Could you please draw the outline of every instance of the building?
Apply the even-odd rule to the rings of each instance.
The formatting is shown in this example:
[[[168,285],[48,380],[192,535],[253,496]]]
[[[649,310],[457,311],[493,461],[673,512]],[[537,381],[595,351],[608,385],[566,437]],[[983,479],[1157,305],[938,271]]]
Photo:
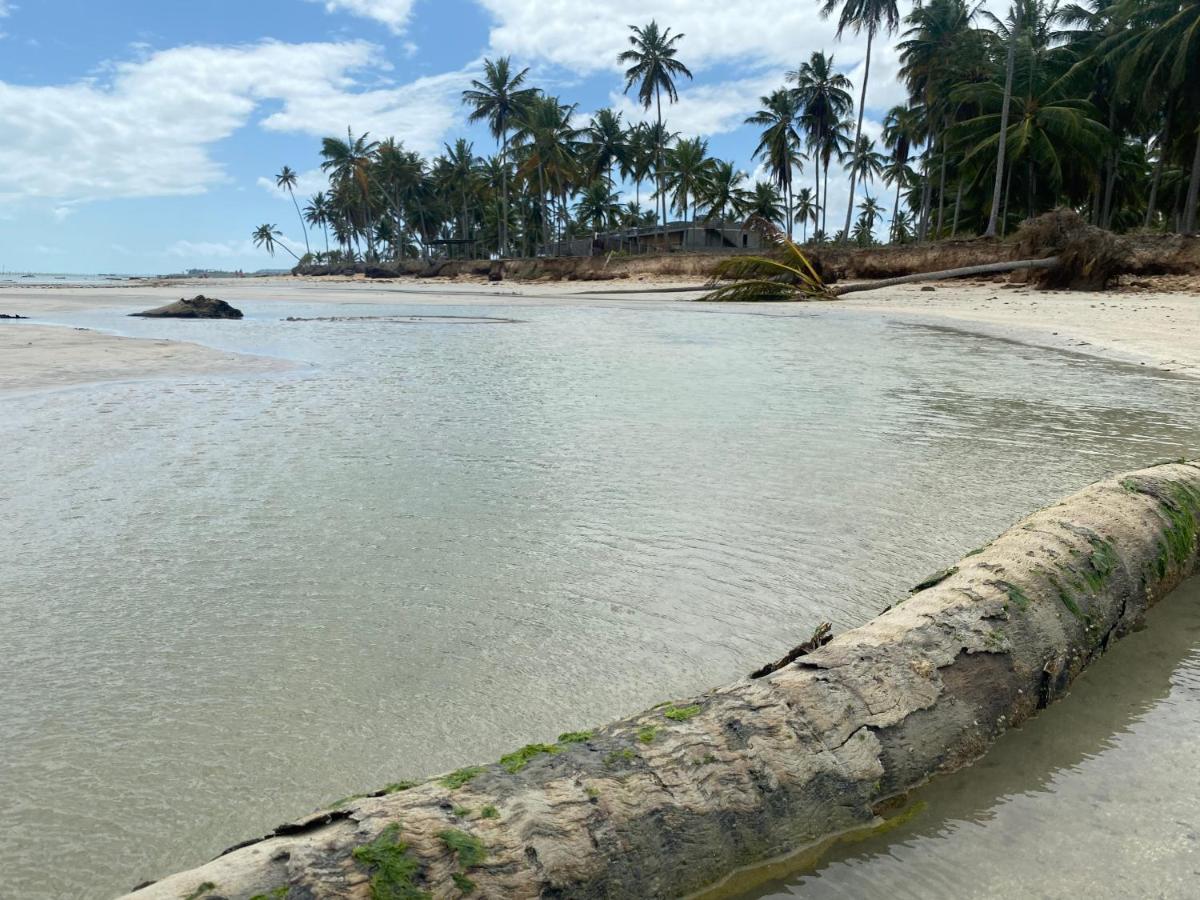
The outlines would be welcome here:
[[[540,248],[539,256],[596,256],[615,252],[632,254],[682,252],[712,252],[762,249],[763,241],[759,233],[742,225],[725,222],[672,222],[665,227],[659,226],[634,228],[553,242]]]

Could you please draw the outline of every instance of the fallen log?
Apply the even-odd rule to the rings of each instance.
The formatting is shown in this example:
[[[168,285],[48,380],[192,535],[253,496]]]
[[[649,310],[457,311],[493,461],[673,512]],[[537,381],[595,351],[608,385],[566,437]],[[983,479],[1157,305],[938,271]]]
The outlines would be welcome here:
[[[808,652],[765,678],[745,680],[587,732],[561,735],[556,743],[528,745],[494,763],[453,772],[418,785],[400,785],[326,810],[233,849],[207,865],[140,889],[130,900],[460,897],[521,898],[666,898],[701,890],[741,867],[874,822],[876,805],[979,758],[1001,734],[1059,698],[1087,665],[1136,624],[1144,612],[1196,570],[1200,517],[1200,464],[1179,461],[1099,483],[1028,518],[871,622]]]
[[[828,290],[836,298],[850,293],[875,290],[902,285],[985,275],[1000,274],[1023,270],[1051,270],[1059,265],[1059,257],[1050,257],[1043,259],[1035,259],[986,264],[910,275],[872,281],[831,286]]]

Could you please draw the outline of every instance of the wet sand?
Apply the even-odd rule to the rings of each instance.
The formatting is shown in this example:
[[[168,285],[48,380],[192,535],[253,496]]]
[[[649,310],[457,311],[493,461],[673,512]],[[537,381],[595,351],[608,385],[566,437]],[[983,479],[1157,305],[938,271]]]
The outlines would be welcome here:
[[[616,304],[627,302],[688,303],[700,294],[652,292],[663,287],[678,288],[678,283],[652,281],[588,284],[493,284],[443,280],[379,282],[352,279],[269,279],[159,283],[82,288],[19,287],[0,290],[0,313],[24,315],[35,322],[0,321],[0,391],[34,389],[102,381],[279,367],[280,363],[211,350],[196,344],[118,337],[100,332],[48,326],[57,316],[100,309],[137,311],[205,291],[235,304],[250,302],[406,303],[471,305]],[[837,309],[870,311],[909,324],[939,325],[1029,344],[1133,363],[1200,377],[1200,295],[1192,293],[1077,293],[1037,291],[1020,286],[978,282],[931,287],[909,286],[857,295],[836,304]],[[759,314],[787,314],[792,304],[738,307]]]
[[[282,361],[218,351],[198,344],[175,341],[126,338],[87,329],[5,322],[0,324],[0,392],[52,388],[106,381],[121,381],[156,377],[270,371],[286,367]]]

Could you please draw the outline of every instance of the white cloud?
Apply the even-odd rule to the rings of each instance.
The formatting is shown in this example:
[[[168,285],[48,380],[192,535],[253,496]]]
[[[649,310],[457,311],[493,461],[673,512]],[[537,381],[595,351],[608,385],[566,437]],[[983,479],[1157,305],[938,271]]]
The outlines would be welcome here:
[[[742,126],[746,117],[758,109],[760,97],[783,84],[783,70],[774,70],[768,73],[731,81],[680,87],[679,102],[663,108],[664,120],[669,130],[685,136],[708,136],[733,131]],[[627,121],[655,121],[657,114],[655,107],[645,110],[634,98],[615,91],[611,95],[613,108],[622,112]]]
[[[186,46],[153,53],[138,60],[109,66],[110,75],[64,85],[28,86],[0,83],[0,198],[37,197],[71,200],[196,194],[225,179],[223,168],[209,155],[209,148],[252,121],[259,104],[273,100],[279,108],[259,123],[265,129],[318,136],[343,132],[349,123],[358,132],[397,136],[414,149],[430,151],[459,117],[458,72],[420,80],[401,87],[363,89],[354,78],[355,72],[387,68],[378,48],[363,42],[287,44],[270,41],[239,47]]]
[[[847,33],[841,44],[835,44],[836,23],[820,18],[813,3],[798,3],[793,0],[763,0],[753,5],[700,3],[695,0],[610,0],[581,7],[576,0],[476,0],[495,18],[490,40],[494,50],[531,59],[544,59],[577,71],[618,70],[617,55],[628,47],[629,24],[647,24],[651,19],[685,36],[680,45],[679,58],[694,70],[722,62],[745,66],[774,65],[794,68],[815,49],[837,49],[840,63],[851,64],[861,58],[866,39]]]
[[[6,0],[0,0],[0,18],[9,16],[16,7]]]
[[[172,244],[166,249],[165,254],[171,257],[191,260],[226,259],[245,256],[255,254],[256,250],[251,241],[199,242],[181,240]]]
[[[408,23],[415,0],[316,0],[322,3],[329,13],[344,12],[360,17],[372,19],[385,25],[394,33],[399,34],[403,32]]]

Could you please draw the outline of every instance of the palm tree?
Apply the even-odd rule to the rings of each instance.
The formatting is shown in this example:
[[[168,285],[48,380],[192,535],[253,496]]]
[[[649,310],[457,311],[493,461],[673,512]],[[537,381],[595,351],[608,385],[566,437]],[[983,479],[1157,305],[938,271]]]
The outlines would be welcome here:
[[[266,249],[269,254],[274,258],[276,245],[281,246],[300,263],[300,258],[281,240],[282,234],[274,224],[265,224],[258,227],[251,235],[255,246]]]
[[[327,196],[324,192],[318,192],[311,197],[303,212],[304,217],[307,224],[314,227],[321,227],[324,233],[325,241],[325,253],[329,254],[329,234],[328,227],[331,213]]]
[[[656,149],[655,161],[658,180],[658,192],[662,197],[662,224],[665,229],[667,222],[667,202],[662,183],[662,171],[664,148],[661,137],[664,133],[661,105],[662,93],[666,94],[671,104],[679,99],[674,79],[681,76],[692,79],[692,74],[686,66],[675,58],[678,50],[675,44],[685,36],[681,34],[672,36],[669,28],[663,30],[653,21],[644,27],[630,26],[632,33],[628,38],[632,48],[618,55],[618,63],[629,66],[625,73],[625,94],[636,84],[638,88],[638,98],[645,110],[649,110],[652,104],[656,105],[659,140]]]
[[[1094,118],[1094,107],[1086,100],[1064,96],[1066,86],[1062,80],[1043,74],[1031,87],[1029,97],[1016,94],[1012,97],[1012,120],[1005,134],[999,131],[1003,102],[1003,87],[993,82],[963,85],[954,92],[956,98],[977,106],[980,114],[953,127],[949,136],[967,150],[963,163],[968,166],[978,158],[995,158],[997,142],[1005,140],[1012,168],[1023,162],[1026,166],[1027,216],[1037,215],[1039,178],[1052,205],[1057,203],[1066,177],[1094,176],[1103,157],[1109,136],[1108,130]]]
[[[620,219],[622,211],[618,198],[604,179],[598,178],[584,190],[574,208],[575,214],[580,223],[587,225],[595,232],[605,231],[615,226]]]
[[[713,161],[707,155],[708,142],[699,137],[680,141],[667,151],[661,183],[674,208],[685,219],[691,214],[691,220],[695,219],[699,196],[711,175]]]
[[[304,219],[294,192],[295,187],[298,181],[298,177],[294,170],[285,165],[275,179],[276,186],[281,189],[286,189],[291,197],[301,224],[302,233],[304,237],[307,254],[311,255],[311,248],[309,244],[308,234]]]
[[[1165,95],[1168,109],[1182,114],[1196,125],[1182,130],[1182,150],[1194,141],[1186,197],[1183,202],[1180,230],[1186,233],[1196,231],[1200,201],[1200,117],[1197,113],[1196,93],[1200,78],[1200,1],[1189,0],[1124,0],[1121,12],[1142,26],[1123,30],[1102,44],[1098,50],[1118,60],[1121,81],[1127,84],[1139,81],[1144,85],[1143,103],[1155,92]]]
[[[763,160],[773,181],[783,194],[786,204],[786,230],[789,237],[793,236],[792,203],[793,172],[799,167],[801,155],[799,150],[800,135],[797,129],[799,105],[796,93],[786,89],[778,89],[771,94],[760,98],[762,108],[745,120],[745,124],[760,126],[762,130],[759,142],[753,154],[754,158]]]
[[[449,194],[457,190],[461,204],[461,213],[459,235],[463,242],[469,241],[473,232],[470,211],[469,197],[475,191],[480,161],[473,153],[473,144],[463,138],[458,138],[453,146],[444,144],[445,153],[443,158],[446,164],[442,167],[440,178],[444,190]]]
[[[346,142],[331,137],[323,138],[321,154],[324,160],[321,166],[322,170],[330,174],[335,187],[349,188],[352,184],[357,188],[359,208],[359,219],[355,229],[367,237],[369,255],[374,256],[374,230],[371,226],[372,212],[370,174],[374,156],[379,144],[369,140],[369,134],[365,133],[355,138],[348,127]]]
[[[876,198],[866,195],[859,206],[860,220],[865,221],[869,232],[873,232],[880,219],[883,218],[884,213]]]
[[[875,142],[863,134],[849,157],[849,168],[851,175],[851,184],[861,183],[864,188],[883,172],[887,161],[885,156],[875,150]]]
[[[529,68],[513,74],[509,56],[495,61],[484,59],[484,80],[472,80],[472,89],[463,92],[463,102],[472,108],[467,121],[474,123],[486,120],[492,137],[501,143],[501,159],[504,167],[501,200],[499,251],[502,258],[508,250],[508,183],[509,133],[514,121],[520,118],[537,93],[535,89],[523,87]]]
[[[844,148],[838,148],[840,134],[835,133],[853,109],[853,101],[849,92],[854,87],[846,76],[835,71],[833,57],[815,50],[808,60],[796,70],[787,73],[787,81],[794,82],[798,102],[803,111],[803,124],[808,145],[815,155],[815,200],[817,208],[825,215],[822,199],[825,193],[822,187],[821,173],[824,166],[827,187],[828,166],[834,153],[840,153]],[[847,137],[844,144],[850,145]]]
[[[822,206],[822,216],[821,231],[827,234],[828,192],[828,181],[830,164],[835,159],[841,164],[851,154],[852,144],[850,134],[853,122],[847,118],[832,123],[828,130],[822,136],[821,143],[815,148],[815,152],[820,158],[823,171],[822,196],[827,200]]]
[[[620,166],[624,167],[628,153],[628,146],[626,142],[626,132],[622,124],[622,114],[604,107],[596,113],[583,133],[585,148],[587,174],[594,180],[602,175],[606,177],[610,191],[614,190],[613,168]]]
[[[739,212],[745,218],[750,218],[756,216],[775,225],[781,225],[785,219],[782,200],[774,185],[761,181],[756,183],[752,191],[746,194],[740,206]]]
[[[884,174],[885,180],[896,187],[896,192],[892,215],[893,223],[898,215],[901,187],[909,181],[912,173],[908,165],[913,146],[920,140],[921,117],[919,111],[904,105],[892,106],[884,120],[882,137],[884,145],[891,153],[891,160]]]
[[[742,186],[748,177],[745,172],[737,169],[733,163],[725,160],[714,160],[707,179],[700,189],[699,202],[706,220],[726,221],[729,214],[737,209],[742,201],[746,192]]]
[[[1015,68],[1015,55],[1019,36],[1020,18],[1014,5],[1010,9],[1009,20],[1013,25],[1008,36],[1005,83],[1000,122],[1000,134],[1007,134],[1008,130]],[[984,236],[993,238],[997,235],[1007,144],[1006,140],[997,140],[996,164],[990,213]]]
[[[858,113],[858,119],[853,146],[857,147],[862,136],[862,127],[870,70],[873,40],[882,28],[889,34],[894,33],[899,24],[898,0],[824,0],[822,15],[828,17],[841,8],[836,35],[841,37],[846,28],[851,28],[856,34],[867,31],[867,43]],[[854,172],[851,172],[850,196],[843,236],[849,234],[855,203],[856,183]]]
[[[522,150],[517,173],[532,184],[535,176],[539,199],[542,229],[549,229],[551,218],[547,197],[554,198],[559,202],[560,228],[565,227],[565,196],[579,169],[579,139],[581,132],[570,123],[577,106],[560,104],[558,98],[539,95],[527,108],[518,123],[512,138],[513,143]],[[550,236],[548,230],[542,235],[547,241]]]
[[[883,179],[886,184],[895,187],[895,196],[891,218],[894,224],[902,214],[899,207],[900,199],[902,190],[912,184],[916,177],[915,173],[902,156],[894,155],[889,160],[883,171]],[[892,239],[896,240],[894,234]]]
[[[642,182],[648,177],[655,159],[655,131],[645,123],[638,123],[625,131],[624,140],[626,148],[625,160],[620,164],[622,177],[633,180],[635,187],[635,205],[640,206],[640,192]]]
[[[796,194],[794,206],[794,215],[802,225],[802,242],[807,242],[807,230],[809,222],[816,223],[819,211],[814,192],[811,188],[806,187],[799,190]]]

